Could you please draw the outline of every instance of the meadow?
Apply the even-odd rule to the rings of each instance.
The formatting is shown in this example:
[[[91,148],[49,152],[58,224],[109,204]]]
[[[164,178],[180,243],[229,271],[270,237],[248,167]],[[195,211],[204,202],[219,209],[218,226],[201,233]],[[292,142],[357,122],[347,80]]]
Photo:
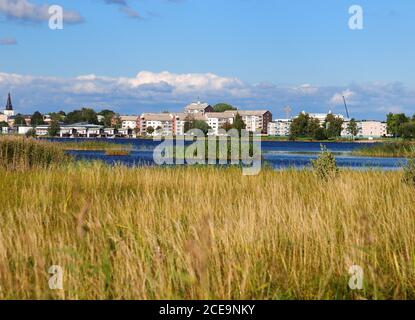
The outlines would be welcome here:
[[[142,168],[112,167],[99,163],[70,162],[59,165],[0,168],[0,299],[415,299],[415,187],[402,182],[403,172],[361,171],[341,170],[334,179],[324,180],[309,170],[295,170],[275,171],[265,167],[258,176],[243,176],[238,167],[221,168],[211,167]],[[353,265],[360,265],[364,271],[364,290],[350,290],[348,269]],[[63,290],[50,290],[48,268],[56,264],[63,268]]]

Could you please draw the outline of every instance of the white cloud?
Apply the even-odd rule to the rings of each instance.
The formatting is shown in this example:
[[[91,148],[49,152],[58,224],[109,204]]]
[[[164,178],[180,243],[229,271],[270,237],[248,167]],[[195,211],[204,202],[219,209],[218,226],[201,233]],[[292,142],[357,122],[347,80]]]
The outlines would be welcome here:
[[[45,3],[45,4],[40,5],[33,3],[28,0],[0,0],[0,13],[7,17],[7,18],[22,21],[40,22],[44,21],[48,21],[50,17],[49,11],[49,5]],[[63,18],[65,23],[79,23],[83,22],[83,19],[79,12],[71,10],[64,9],[64,13]]]
[[[198,73],[177,74],[166,71],[158,73],[143,70],[134,77],[110,77],[91,74],[70,78],[43,77],[0,72],[0,106],[2,97],[11,90],[14,99],[14,103],[20,112],[51,111],[58,109],[70,110],[87,104],[98,109],[110,107],[120,112],[137,113],[152,111],[156,112],[167,109],[180,110],[188,103],[198,98],[212,104],[220,102],[228,102],[240,107],[258,109],[269,108],[277,118],[284,116],[284,106],[292,105],[294,114],[303,110],[311,112],[325,112],[329,110],[344,112],[342,97],[344,95],[348,101],[350,114],[355,118],[371,118],[384,119],[387,112],[397,110],[411,114],[415,112],[415,91],[399,83],[385,83],[353,84],[347,87],[320,87],[309,84],[294,86],[285,86],[269,83],[251,84],[244,82],[237,78],[219,76],[211,73],[202,74]]]

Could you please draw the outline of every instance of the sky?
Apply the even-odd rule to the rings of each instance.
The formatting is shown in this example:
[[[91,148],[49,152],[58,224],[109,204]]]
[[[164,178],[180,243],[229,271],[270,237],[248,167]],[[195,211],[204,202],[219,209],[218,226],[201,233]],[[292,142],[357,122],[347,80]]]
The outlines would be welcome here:
[[[180,111],[187,104],[198,99],[213,104],[225,101],[243,109],[270,109],[276,119],[285,117],[284,108],[291,105],[293,114],[303,111],[344,113],[342,96],[346,97],[352,117],[359,119],[384,119],[388,112],[415,113],[415,44],[413,37],[415,30],[415,1],[407,0],[312,0],[54,0],[48,3],[44,0],[0,0],[0,108],[5,105],[8,91],[12,93],[14,108],[20,113],[48,112],[86,107],[101,109],[110,108],[122,114],[139,114],[143,112]],[[63,30],[49,29],[49,7],[52,3],[63,7]],[[359,5],[363,10],[363,29],[351,30],[349,26],[349,7]]]

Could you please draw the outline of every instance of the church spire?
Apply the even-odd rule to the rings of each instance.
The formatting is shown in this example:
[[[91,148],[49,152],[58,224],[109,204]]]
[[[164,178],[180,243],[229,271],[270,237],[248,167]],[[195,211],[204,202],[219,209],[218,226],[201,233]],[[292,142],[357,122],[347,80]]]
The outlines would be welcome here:
[[[5,110],[12,111],[13,109],[12,103],[11,101],[11,97],[10,93],[8,93],[8,97],[6,106]]]

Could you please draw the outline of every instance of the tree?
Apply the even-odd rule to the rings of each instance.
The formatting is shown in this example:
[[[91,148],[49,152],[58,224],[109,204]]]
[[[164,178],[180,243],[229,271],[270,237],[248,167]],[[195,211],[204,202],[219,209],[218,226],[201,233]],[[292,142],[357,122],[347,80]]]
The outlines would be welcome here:
[[[204,121],[200,120],[195,120],[193,116],[189,115],[188,115],[185,120],[184,127],[184,132],[186,133],[191,130],[193,129],[197,129],[201,130],[204,134],[206,136],[210,128],[208,124]]]
[[[387,116],[387,129],[388,133],[393,135],[395,137],[401,137],[402,135],[402,128],[404,124],[409,122],[411,120],[403,113],[397,114],[389,113]]]
[[[406,123],[405,123],[402,125],[401,130],[401,134],[402,138],[407,139],[414,139],[415,137],[415,122],[411,122],[413,121]]]
[[[225,103],[217,103],[213,108],[215,113],[216,112],[224,112],[228,110],[237,110],[236,108],[229,104]]]
[[[221,126],[221,130],[222,129],[226,131],[228,131],[232,129],[233,127],[233,125],[227,121]]]
[[[327,139],[326,130],[324,128],[320,127],[318,128],[314,131],[313,138],[316,140],[325,140]]]
[[[65,112],[61,111],[57,112],[58,113],[54,112],[48,114],[50,115],[52,121],[55,120],[55,121],[60,122],[64,121],[64,120],[66,116]]]
[[[148,132],[146,133],[150,135],[153,134],[155,130],[154,129],[152,126],[148,126],[146,131]]]
[[[117,115],[116,113],[112,119],[112,126],[116,129],[118,129],[122,127],[122,121],[120,116],[117,112]]]
[[[0,128],[7,127],[8,127],[8,123],[4,121],[1,121],[0,124]]]
[[[237,130],[239,134],[240,136],[243,129],[246,129],[246,125],[242,118],[242,117],[238,112],[235,117],[234,123],[233,124],[233,128]]]
[[[23,117],[20,113],[16,115],[14,124],[17,125],[26,125],[26,122],[24,117]]]
[[[300,113],[296,118],[294,118],[291,124],[290,129],[290,136],[293,140],[294,139],[301,136],[306,136],[308,132],[310,117],[308,114],[304,113]]]
[[[103,121],[100,123],[106,127],[110,127],[112,126],[112,122],[115,115],[115,112],[111,110],[106,109],[104,110],[103,110],[98,114],[104,117]]]
[[[321,128],[320,122],[318,119],[311,117],[310,117],[307,125],[306,130],[305,136],[312,137],[316,134],[314,133]]]
[[[68,113],[65,119],[65,123],[70,124],[72,124],[80,122],[86,122],[90,124],[99,124],[97,114],[93,109],[85,108],[80,109],[82,110],[75,110],[71,112]]]
[[[48,135],[52,137],[57,136],[60,132],[60,126],[58,121],[54,120],[52,120],[48,129]]]
[[[44,124],[43,115],[38,111],[37,111],[32,115],[31,120],[31,125],[34,126],[42,125]]]
[[[342,118],[334,116],[332,113],[328,114],[325,120],[325,124],[324,126],[326,130],[327,137],[330,138],[336,138],[341,136],[342,128],[344,121]]]
[[[356,120],[353,117],[349,122],[347,126],[347,131],[351,136],[352,134],[353,138],[357,136],[359,131],[358,128]]]

